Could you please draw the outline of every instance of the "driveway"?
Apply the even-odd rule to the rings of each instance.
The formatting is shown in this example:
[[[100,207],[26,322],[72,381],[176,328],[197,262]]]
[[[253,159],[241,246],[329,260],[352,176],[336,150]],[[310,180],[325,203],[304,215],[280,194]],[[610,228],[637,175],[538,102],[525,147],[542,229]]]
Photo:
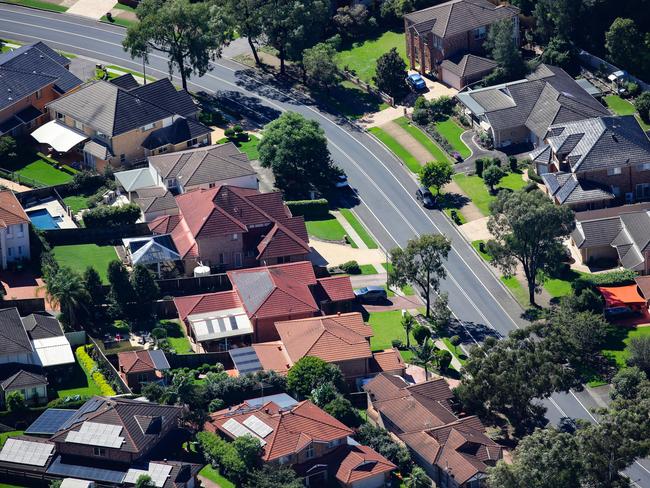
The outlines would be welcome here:
[[[474,130],[469,130],[461,134],[461,139],[469,148],[472,152],[472,155],[461,163],[455,164],[455,171],[458,173],[467,173],[474,172],[475,168],[474,163],[476,159],[488,157],[492,158],[495,157],[500,158],[504,163],[507,162],[507,155],[501,151],[495,150],[487,150],[478,145],[474,138]]]

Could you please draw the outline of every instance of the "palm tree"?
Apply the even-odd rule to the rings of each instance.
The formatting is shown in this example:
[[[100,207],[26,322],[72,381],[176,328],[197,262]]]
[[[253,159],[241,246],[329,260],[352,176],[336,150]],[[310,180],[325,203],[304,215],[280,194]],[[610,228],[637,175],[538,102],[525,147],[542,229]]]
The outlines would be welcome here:
[[[412,328],[415,324],[415,320],[413,316],[407,312],[402,316],[401,323],[406,333],[406,344],[407,348],[410,348],[410,336]]]
[[[416,365],[424,368],[425,372],[425,380],[428,380],[428,367],[437,360],[436,348],[433,341],[428,338],[420,345],[410,348],[413,353],[413,357],[411,358],[411,362]]]
[[[404,479],[404,484],[405,488],[424,488],[432,486],[432,481],[426,474],[423,469],[418,466],[414,466],[412,470],[410,475]]]
[[[86,308],[88,301],[88,293],[85,288],[82,277],[69,268],[63,266],[49,277],[45,286],[47,299],[54,306],[58,306],[70,325],[74,326],[78,324],[78,313]]]

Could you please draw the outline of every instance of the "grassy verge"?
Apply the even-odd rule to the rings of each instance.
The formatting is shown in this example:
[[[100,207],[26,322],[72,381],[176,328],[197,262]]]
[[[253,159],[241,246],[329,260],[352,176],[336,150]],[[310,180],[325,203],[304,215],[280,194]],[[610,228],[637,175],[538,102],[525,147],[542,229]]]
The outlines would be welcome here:
[[[38,0],[4,0],[8,3],[33,8],[55,12],[64,12],[68,10],[68,7],[44,1]]]
[[[344,239],[345,234],[345,230],[334,216],[329,213],[327,218],[318,220],[307,220],[306,223],[308,234],[317,238],[330,241],[340,241]]]
[[[362,80],[370,84],[374,84],[373,78],[376,72],[376,62],[379,57],[395,47],[403,59],[407,62],[406,51],[406,45],[403,33],[387,31],[377,38],[355,43],[348,48],[340,51],[336,56],[335,60],[340,69],[347,68],[355,73]]]
[[[486,252],[481,251],[480,247],[481,243],[482,243],[486,242],[482,240],[476,240],[471,242],[472,247],[477,251],[477,252],[485,261],[490,262],[494,259],[493,258],[492,256]]]
[[[381,128],[377,127],[373,127],[368,130],[374,135],[392,151],[408,168],[411,172],[418,174],[421,168],[421,166],[417,159],[412,155],[396,140]]]
[[[407,296],[415,295],[415,291],[413,287],[409,284],[407,284],[407,285],[401,288],[402,293]],[[382,263],[382,265],[388,274],[389,273],[390,273],[392,269],[392,264],[390,263]]]
[[[364,264],[360,265],[361,275],[371,275],[378,274],[378,273],[374,265],[368,264]]]
[[[209,480],[215,483],[222,488],[236,488],[236,485],[222,475],[210,465],[206,465],[199,473],[199,475],[204,477]]]
[[[423,132],[418,128],[412,125],[406,117],[400,117],[394,121],[415,139],[426,149],[430,152],[433,157],[433,160],[440,161],[450,161],[449,157],[440,146],[439,146]]]
[[[350,209],[342,208],[339,211],[357,233],[366,246],[370,249],[377,249],[378,247],[376,243],[364,226],[361,223]]]
[[[530,306],[528,298],[528,292],[526,288],[514,277],[501,277],[501,280],[512,293],[516,299],[524,309]]]
[[[114,16],[113,15],[112,20],[109,20],[106,15],[105,15],[100,18],[100,21],[111,24],[116,25],[118,25],[127,28],[137,23],[137,21],[122,18]]]
[[[457,358],[460,363],[464,365],[467,359],[467,357],[463,352],[459,345],[457,348],[453,346],[450,341],[448,337],[444,337],[440,340],[445,344],[452,354]]]
[[[95,268],[104,284],[108,284],[107,269],[109,262],[119,259],[113,246],[99,246],[95,244],[81,244],[77,245],[57,246],[53,248],[53,254],[59,265],[68,267],[80,274],[82,274],[89,265]]]
[[[447,120],[435,123],[436,128],[441,135],[446,139],[453,148],[456,151],[465,159],[471,156],[471,151],[461,139],[461,135],[465,130],[449,117]]]

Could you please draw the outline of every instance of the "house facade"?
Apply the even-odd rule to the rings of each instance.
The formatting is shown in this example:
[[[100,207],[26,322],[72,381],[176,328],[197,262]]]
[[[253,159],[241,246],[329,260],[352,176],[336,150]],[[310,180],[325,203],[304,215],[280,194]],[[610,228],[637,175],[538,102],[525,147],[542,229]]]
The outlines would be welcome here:
[[[2,269],[7,269],[9,263],[30,259],[30,245],[29,230],[30,220],[28,216],[14,194],[11,190],[0,191],[0,256]]]
[[[513,28],[513,37],[518,46],[520,42],[518,8],[508,5],[496,5],[486,0],[452,0],[404,16],[407,55],[411,69],[418,69],[421,74],[432,74],[441,81],[458,89],[480,79],[496,67],[494,62],[480,56],[484,53],[483,45],[490,27],[493,23],[506,19],[511,19]]]

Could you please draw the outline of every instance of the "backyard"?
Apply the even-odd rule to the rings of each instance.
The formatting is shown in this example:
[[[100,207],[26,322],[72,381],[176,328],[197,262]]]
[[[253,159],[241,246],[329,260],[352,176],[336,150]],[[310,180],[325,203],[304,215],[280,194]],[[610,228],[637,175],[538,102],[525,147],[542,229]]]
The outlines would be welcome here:
[[[650,130],[650,124],[646,124],[640,117],[637,113],[636,109],[632,103],[624,99],[617,95],[609,95],[604,97],[604,100],[608,108],[612,111],[617,115],[634,115],[645,132],[646,131]]]
[[[102,391],[92,378],[91,373],[83,369],[79,362],[75,362],[70,373],[64,376],[57,376],[54,381],[56,382],[50,386],[56,389],[57,398],[64,398],[77,395],[86,396],[102,395]]]
[[[72,168],[65,166],[65,171],[56,167],[57,162],[36,151],[28,144],[22,140],[17,140],[17,154],[15,158],[6,160],[2,162],[2,169],[15,173],[19,180],[29,186],[50,186],[62,184],[72,181],[73,175],[77,171]]]
[[[178,329],[174,333],[168,332],[167,338],[171,346],[176,352],[176,354],[191,354],[195,352],[191,348],[190,343],[185,333],[184,327],[176,320],[168,320],[163,322],[167,324],[174,323]]]
[[[631,328],[626,328],[619,326],[615,326],[608,338],[607,344],[603,349],[604,356],[614,361],[619,369],[627,366],[626,361],[629,356],[629,351],[627,348],[632,338],[646,336],[650,336],[650,326]]]
[[[347,49],[340,51],[335,58],[338,66],[342,69],[346,68],[355,73],[359,78],[368,83],[374,84],[372,79],[375,74],[376,62],[379,57],[390,50],[395,47],[403,59],[407,62],[405,38],[403,33],[388,31],[377,38],[355,43]]]
[[[88,199],[89,197],[81,195],[74,195],[63,198],[64,203],[70,208],[72,212],[76,214],[82,210],[89,208]]]
[[[466,195],[479,209],[485,216],[490,214],[489,204],[497,197],[490,194],[488,188],[485,184],[482,178],[476,175],[470,176],[460,173],[453,177],[454,181],[458,184]],[[526,183],[523,179],[521,174],[517,173],[508,173],[497,186],[497,188],[506,188],[514,191],[519,190],[525,187]]]
[[[453,148],[456,151],[465,159],[471,156],[471,152],[470,150],[461,139],[461,134],[466,131],[452,119],[449,118],[443,121],[435,123],[436,128],[441,135],[446,139]]]
[[[204,466],[199,473],[199,476],[203,477],[216,484],[221,488],[234,488],[237,486],[235,484],[221,475],[218,470],[209,465]]]
[[[75,245],[57,246],[53,248],[53,253],[56,260],[60,266],[65,266],[70,268],[74,271],[81,274],[90,266],[94,268],[98,273],[104,284],[108,284],[107,269],[110,262],[119,259],[113,246],[101,246],[94,244],[79,244]]]
[[[232,141],[228,138],[223,138],[217,141],[215,144],[223,144],[229,142],[233,142],[242,152],[246,153],[250,160],[255,160],[259,159],[258,146],[260,142],[259,138],[251,134],[248,134],[248,141]]]

